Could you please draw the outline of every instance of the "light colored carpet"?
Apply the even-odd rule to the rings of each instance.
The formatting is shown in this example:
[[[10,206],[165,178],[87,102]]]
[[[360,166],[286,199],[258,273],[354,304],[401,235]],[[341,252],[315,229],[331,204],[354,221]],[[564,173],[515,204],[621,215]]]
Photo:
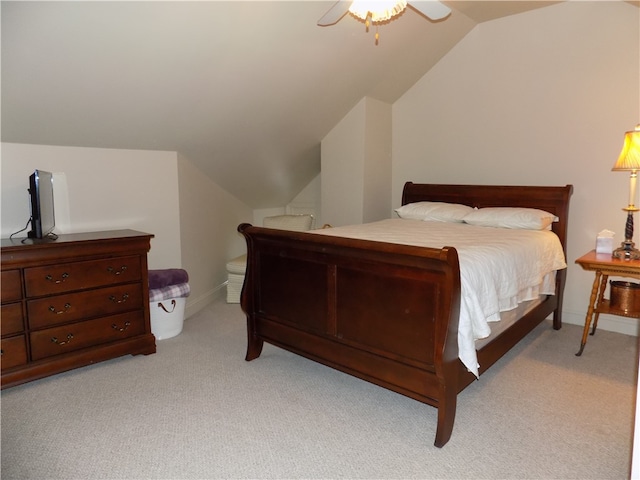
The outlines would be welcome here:
[[[245,363],[246,329],[239,305],[228,305],[220,300],[186,321],[182,335],[158,342],[158,353],[148,356],[124,357],[2,391],[2,479],[293,478],[550,479],[620,479],[629,478],[637,359],[637,338],[603,331],[590,338],[582,358],[575,357],[582,329],[570,324],[555,332],[546,321],[480,379],[461,393],[452,439],[442,450],[434,447],[436,409],[265,344],[261,358]]]

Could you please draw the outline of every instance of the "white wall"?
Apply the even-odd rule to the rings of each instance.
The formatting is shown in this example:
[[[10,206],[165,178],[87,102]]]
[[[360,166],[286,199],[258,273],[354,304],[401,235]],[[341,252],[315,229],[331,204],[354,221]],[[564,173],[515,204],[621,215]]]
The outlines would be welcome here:
[[[54,198],[56,217],[56,233],[70,233],[84,231],[98,231],[120,229],[133,229],[154,234],[148,259],[150,269],[181,267],[181,252],[177,178],[177,156],[175,152],[124,150],[2,143],[1,214],[1,227],[2,237],[6,237],[24,227],[29,217],[29,203],[27,194],[28,178],[35,168],[54,172]],[[18,236],[26,237],[26,231]]]
[[[314,216],[314,228],[320,228],[323,224],[321,213],[321,174],[318,174],[285,208],[285,213],[290,214],[310,214]]]
[[[2,143],[1,214],[2,238],[24,227],[29,215],[29,204],[27,194],[28,176],[37,168],[54,172],[54,181],[57,234],[84,231],[97,231],[129,228],[154,234],[149,255],[149,269],[184,268],[189,274],[192,293],[187,301],[186,317],[204,307],[215,295],[223,293],[227,278],[226,261],[245,251],[245,241],[236,228],[241,222],[252,222],[253,211],[199,171],[189,160],[173,152],[67,147]]]
[[[265,217],[287,214],[290,215],[309,214],[313,216],[312,229],[316,227],[322,227],[320,212],[321,200],[321,175],[319,174],[310,182],[284,207],[276,207],[253,210],[253,218],[252,225],[259,226],[263,225]]]
[[[252,221],[253,213],[251,209],[215,183],[183,156],[178,156],[178,171],[180,226],[183,267],[189,273],[191,290],[191,294],[188,300],[186,316],[191,315],[205,306],[215,297],[225,293],[224,285],[227,280],[226,261],[246,251],[245,240],[236,230],[240,223]]]
[[[574,185],[569,224],[567,285],[564,298],[564,321],[583,325],[594,275],[575,265],[574,260],[594,247],[597,232],[605,228],[617,232],[616,242],[622,241],[628,197],[628,174],[610,172],[622,146],[624,132],[632,129],[640,120],[639,67],[640,9],[623,2],[567,2],[479,25],[393,106],[393,203],[398,207],[404,181],[451,183]],[[612,330],[635,334],[638,321],[614,316],[603,316],[599,325]]]
[[[389,205],[392,201],[391,180],[392,169],[391,164],[392,105],[367,97],[365,105],[366,109],[365,126],[365,155],[363,183],[363,222],[377,221],[389,217]]]
[[[321,213],[323,222],[336,226],[374,221],[389,217],[389,205],[391,201],[391,106],[372,98],[365,97],[326,135],[321,144]]]
[[[363,99],[322,139],[321,146],[321,213],[323,221],[334,226],[362,223],[363,197],[363,173],[365,157],[364,147],[365,141],[365,99]]]

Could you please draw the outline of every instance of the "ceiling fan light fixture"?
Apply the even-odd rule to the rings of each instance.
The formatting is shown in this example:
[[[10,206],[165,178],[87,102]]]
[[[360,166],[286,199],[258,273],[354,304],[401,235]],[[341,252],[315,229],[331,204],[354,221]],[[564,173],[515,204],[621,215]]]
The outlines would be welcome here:
[[[407,6],[407,0],[354,0],[349,8],[350,13],[365,22],[370,21],[373,23],[388,21],[393,17],[403,12]]]

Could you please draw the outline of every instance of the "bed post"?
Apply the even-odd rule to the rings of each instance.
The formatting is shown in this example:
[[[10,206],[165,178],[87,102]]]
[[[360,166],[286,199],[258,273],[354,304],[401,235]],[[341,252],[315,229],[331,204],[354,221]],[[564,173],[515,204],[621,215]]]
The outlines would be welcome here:
[[[447,299],[448,320],[445,324],[447,330],[436,327],[436,337],[440,339],[439,343],[440,347],[436,353],[436,373],[439,382],[438,417],[436,433],[434,445],[439,448],[443,447],[449,440],[452,434],[457,406],[457,399],[459,379],[459,365],[461,365],[459,358],[458,334],[461,294],[461,285],[459,273],[459,261],[457,251],[451,247],[444,247],[440,253],[440,258],[448,264],[450,270],[446,273],[449,281],[442,283],[451,290],[442,296]]]
[[[250,293],[254,291],[252,286],[254,281],[253,276],[256,266],[249,262],[254,262],[254,255],[250,254],[253,249],[252,241],[250,236],[245,234],[245,230],[252,226],[246,222],[238,226],[238,231],[245,237],[247,244],[247,264],[245,274],[245,279],[241,294],[241,307],[247,317],[247,350],[245,360],[250,361],[259,357],[262,351],[264,342],[256,333],[254,313],[254,296]]]
[[[456,412],[457,404],[457,388],[448,387],[444,385],[441,388],[441,396],[440,403],[437,409],[438,411],[437,427],[434,445],[439,448],[441,448],[449,441],[452,434]]]
[[[555,309],[553,313],[553,328],[557,330],[561,329],[562,325],[562,317],[563,295],[565,285],[566,281],[566,267],[565,269],[557,271],[556,276],[556,293],[555,295],[557,304]]]
[[[559,221],[552,224],[552,229],[558,236],[561,242],[566,259],[567,257],[567,243],[568,227],[569,203],[573,190],[573,185],[567,185],[560,189],[559,197],[561,205],[556,213]],[[556,291],[555,295],[557,303],[556,308],[553,313],[553,328],[558,331],[562,326],[562,318],[563,296],[566,282],[567,268],[557,271],[556,278]]]

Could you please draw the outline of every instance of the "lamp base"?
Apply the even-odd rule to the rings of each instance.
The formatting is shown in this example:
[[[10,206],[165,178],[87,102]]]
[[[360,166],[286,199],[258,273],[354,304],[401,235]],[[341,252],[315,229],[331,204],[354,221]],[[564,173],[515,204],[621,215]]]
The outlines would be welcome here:
[[[626,260],[635,260],[640,259],[640,250],[635,248],[635,243],[629,240],[624,240],[626,241],[622,242],[620,247],[613,251],[612,256],[619,259]]]

